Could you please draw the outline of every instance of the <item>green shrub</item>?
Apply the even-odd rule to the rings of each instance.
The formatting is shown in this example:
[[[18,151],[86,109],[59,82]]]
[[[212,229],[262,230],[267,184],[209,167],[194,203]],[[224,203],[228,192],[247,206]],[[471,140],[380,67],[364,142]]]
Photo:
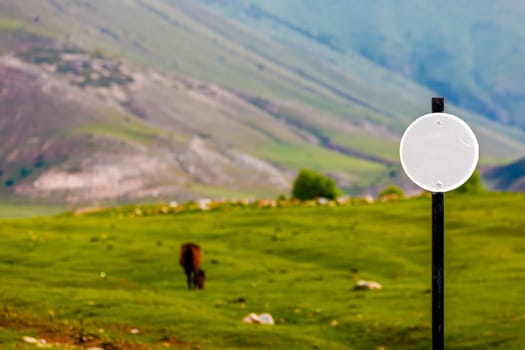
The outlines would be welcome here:
[[[404,197],[404,191],[399,187],[393,184],[391,184],[386,187],[379,193],[379,197],[381,198],[385,197],[390,196]]]
[[[31,48],[22,53],[18,54],[20,58],[27,62],[38,64],[54,64],[60,61],[60,52],[56,50],[52,49],[38,48]]]
[[[478,170],[476,170],[466,182],[456,190],[457,193],[470,194],[483,192],[485,189],[482,183],[481,175],[480,174]]]
[[[76,73],[76,67],[74,63],[73,62],[65,61],[61,61],[61,62],[57,64],[56,71],[58,73],[64,74],[71,73]]]
[[[330,199],[334,199],[341,195],[341,191],[338,189],[334,180],[324,176],[312,170],[302,169],[294,180],[292,191],[292,197],[302,200],[307,200],[322,197]]]
[[[21,178],[25,178],[32,174],[32,170],[28,168],[26,168],[24,167],[19,170],[19,177]]]

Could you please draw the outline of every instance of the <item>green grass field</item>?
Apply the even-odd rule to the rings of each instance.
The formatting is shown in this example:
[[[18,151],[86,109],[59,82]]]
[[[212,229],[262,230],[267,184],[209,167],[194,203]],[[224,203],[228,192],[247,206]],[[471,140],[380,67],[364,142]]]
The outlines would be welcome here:
[[[0,349],[34,349],[35,345],[22,341],[24,335],[46,340],[53,349],[96,346],[107,349],[429,349],[431,342],[430,271],[431,267],[430,198],[421,198],[372,204],[357,203],[343,207],[234,208],[228,210],[154,215],[152,207],[141,206],[141,216],[135,216],[133,206],[80,216],[65,214],[51,217],[0,220]],[[446,196],[446,349],[525,349],[525,233],[525,195],[492,193],[472,197]],[[203,249],[208,288],[202,291],[186,291],[184,274],[177,263],[180,245],[188,241],[198,242]],[[250,312],[272,314],[277,323],[273,326],[245,324],[241,320]],[[378,281],[384,286],[381,291],[354,291],[355,278]],[[82,336],[87,341],[81,345],[77,342]]]

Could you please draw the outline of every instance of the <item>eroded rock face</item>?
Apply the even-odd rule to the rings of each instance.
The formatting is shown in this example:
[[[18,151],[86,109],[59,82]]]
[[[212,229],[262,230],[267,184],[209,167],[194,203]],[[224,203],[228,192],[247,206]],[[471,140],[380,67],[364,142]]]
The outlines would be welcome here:
[[[208,105],[212,112],[225,104],[237,107],[249,108],[234,95],[214,86],[200,85],[184,80],[162,76],[155,72],[125,71],[134,78],[126,85],[80,87],[68,76],[57,74],[50,67],[31,64],[11,55],[0,57],[0,129],[3,147],[0,151],[0,169],[4,185],[11,193],[28,198],[71,203],[100,202],[127,199],[134,200],[144,198],[194,199],[207,193],[204,187],[224,189],[225,193],[264,191],[276,194],[289,191],[290,183],[289,174],[266,162],[244,152],[236,145],[228,144],[230,132],[227,127],[218,138],[213,139],[207,134],[203,137],[186,135],[193,134],[207,123],[206,118],[198,116],[200,124],[195,125],[193,103]],[[163,102],[147,97],[159,95],[165,98],[177,95],[174,104],[158,110],[154,108]],[[63,60],[70,61],[88,60],[88,57],[67,57]],[[183,100],[186,104],[179,110]],[[172,131],[177,137],[169,136]],[[201,187],[195,191],[192,186]]]
[[[58,169],[51,169],[45,172],[28,186],[21,186],[16,189],[18,193],[32,196],[43,197],[53,196],[61,192],[67,193],[65,198],[68,202],[116,199],[126,196],[139,198],[148,195],[146,188],[155,187],[156,183],[161,180],[160,176],[154,176],[154,174],[170,173],[168,165],[158,160],[136,155],[116,158],[112,161],[108,160],[96,162],[91,159],[79,172],[69,172]],[[149,192],[154,195],[154,189]]]
[[[16,186],[15,190],[18,195],[32,198],[53,199],[61,198],[69,203],[75,203],[124,199],[157,198],[175,195],[179,198],[192,198],[191,186],[197,184],[221,187],[233,191],[248,191],[256,186],[281,191],[289,191],[290,181],[276,167],[236,150],[223,151],[215,149],[202,140],[195,139],[184,145],[179,145],[175,148],[159,148],[154,151],[143,149],[135,149],[132,155],[130,151],[127,155],[95,154],[85,160],[75,169],[52,168],[44,171],[34,181],[27,181]]]

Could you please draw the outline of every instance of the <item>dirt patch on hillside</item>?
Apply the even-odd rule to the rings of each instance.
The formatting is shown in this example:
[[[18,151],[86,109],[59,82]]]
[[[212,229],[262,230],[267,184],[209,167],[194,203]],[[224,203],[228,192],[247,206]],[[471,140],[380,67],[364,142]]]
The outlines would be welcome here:
[[[155,344],[147,345],[125,339],[119,339],[114,337],[108,337],[102,328],[94,331],[90,331],[83,329],[78,326],[73,326],[72,323],[65,320],[61,322],[56,320],[45,322],[41,320],[28,318],[23,316],[10,310],[4,310],[0,317],[0,327],[4,328],[8,333],[10,328],[18,334],[28,334],[20,337],[19,342],[24,343],[34,344],[36,349],[49,346],[64,347],[75,349],[79,349],[98,348],[106,350],[151,350],[161,346],[165,348],[187,349],[192,347],[191,345],[177,340],[172,336],[161,336]],[[115,325],[111,328],[112,334],[120,334],[124,338],[128,334],[134,334],[135,328],[121,325]]]

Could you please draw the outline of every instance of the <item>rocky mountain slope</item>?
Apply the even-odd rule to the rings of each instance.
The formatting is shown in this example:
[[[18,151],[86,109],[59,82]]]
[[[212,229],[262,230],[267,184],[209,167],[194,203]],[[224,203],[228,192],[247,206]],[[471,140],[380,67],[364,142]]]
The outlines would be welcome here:
[[[84,203],[133,200],[186,199],[201,197],[275,196],[289,191],[291,181],[299,168],[306,167],[316,169],[334,178],[349,193],[372,193],[391,181],[408,187],[408,181],[399,169],[397,151],[400,134],[412,119],[427,112],[432,91],[405,77],[391,73],[370,60],[353,55],[351,70],[283,44],[242,24],[235,23],[198,2],[161,0],[101,1],[30,0],[19,2],[0,0],[0,136],[3,147],[0,151],[0,186],[2,195],[69,203]],[[524,135],[520,130],[496,123],[475,113],[447,104],[447,110],[465,117],[473,126],[483,144],[482,155],[484,163],[516,158],[525,152]]]
[[[525,159],[521,159],[506,165],[486,169],[483,174],[491,188],[504,191],[514,191],[525,192]]]
[[[249,109],[250,105],[239,98],[219,88],[188,80],[135,71],[125,68],[126,74],[118,70],[117,78],[109,72],[117,66],[115,61],[91,57],[85,53],[33,48],[18,55],[24,58],[4,56],[0,63],[0,109],[3,149],[0,153],[2,164],[0,172],[5,191],[30,198],[51,201],[81,202],[167,198],[188,199],[213,193],[235,194],[252,193],[262,195],[268,192],[286,191],[289,185],[285,172],[236,148],[232,143],[226,143],[227,133],[222,142],[211,142],[208,135],[200,131],[199,120],[189,118],[184,109],[198,108],[203,111],[220,98],[231,99],[231,110],[240,104]],[[231,130],[242,129],[242,125],[220,114],[216,116],[230,124]],[[164,112],[155,110],[164,99],[172,103]],[[155,95],[161,99],[149,101],[145,98]],[[57,56],[54,63],[49,58],[51,54]],[[26,63],[29,51],[32,64]],[[174,91],[178,85],[181,91]]]
[[[525,129],[525,117],[523,110],[525,68],[521,63],[525,56],[525,28],[522,24],[525,13],[525,4],[519,0],[496,2],[488,0],[477,1],[475,6],[468,0],[448,2],[433,0],[422,3],[416,0],[353,2],[338,0],[323,2],[312,0],[234,0],[230,1],[212,0],[200,0],[224,14],[260,31],[267,33],[276,39],[304,50],[315,56],[333,61],[342,67],[348,69],[349,56],[357,55],[363,57],[395,74],[406,77],[434,90],[456,104],[498,121]]]

